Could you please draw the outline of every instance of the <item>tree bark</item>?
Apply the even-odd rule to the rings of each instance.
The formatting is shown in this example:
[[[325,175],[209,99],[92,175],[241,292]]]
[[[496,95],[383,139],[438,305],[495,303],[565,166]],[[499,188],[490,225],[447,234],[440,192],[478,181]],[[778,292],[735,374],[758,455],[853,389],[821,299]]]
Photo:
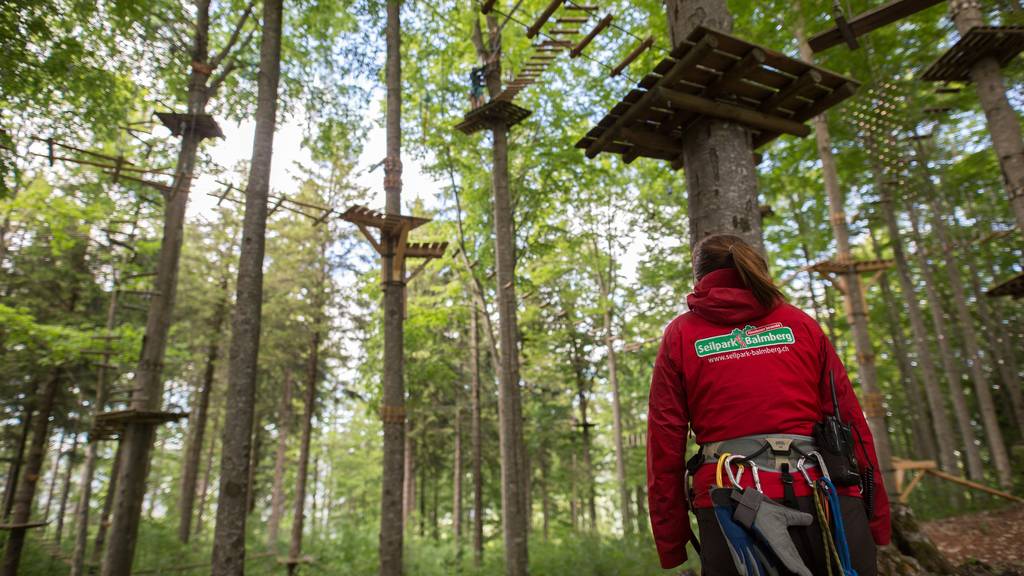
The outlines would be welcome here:
[[[259,414],[254,413],[252,428],[252,447],[250,451],[247,486],[248,488],[245,507],[247,515],[252,513],[255,508],[255,504],[258,488],[258,475],[257,475],[261,452],[264,429]]]
[[[1024,231],[1024,147],[1018,114],[1012,108],[1006,96],[1006,90],[998,60],[993,56],[987,56],[978,60],[971,68],[970,75],[975,85],[979,100],[985,114],[995,153],[1002,169],[1003,183],[1015,216],[1019,235]],[[961,37],[974,27],[986,25],[978,0],[949,0],[949,8],[952,19]]]
[[[462,491],[463,477],[462,442],[462,418],[461,405],[457,404],[455,412],[454,423],[453,484],[453,502],[452,506],[453,528],[453,540],[456,556],[456,564],[461,566],[462,544],[462,505],[463,495]],[[457,402],[461,402],[460,398]]]
[[[650,534],[648,516],[645,505],[647,498],[646,493],[642,484],[637,484],[635,489],[637,512],[637,533],[646,536]]]
[[[67,456],[67,462],[62,482],[61,497],[58,509],[56,522],[55,543],[57,547],[61,546],[64,525],[64,521],[71,487],[71,478],[78,447],[78,432],[72,434],[72,444]]]
[[[588,416],[589,401],[588,394],[588,388],[583,373],[582,359],[573,334],[572,351],[572,362],[575,374],[580,421],[578,425],[581,429],[583,470],[582,477],[587,503],[587,513],[591,530],[596,532],[596,494],[591,450],[592,446],[591,423]]]
[[[264,0],[255,132],[246,196],[231,343],[227,400],[230,409],[226,411],[222,443],[221,472],[211,572],[216,576],[231,576],[244,574],[245,546],[245,530],[248,505],[250,456],[260,335],[266,219],[280,74],[282,22],[282,0]]]
[[[94,543],[92,563],[99,566],[105,547],[107,534],[110,526],[110,519],[113,512],[117,489],[118,477],[117,472],[120,468],[123,453],[122,448],[122,444],[118,443],[113,460],[108,484],[107,493],[100,516]]]
[[[219,284],[224,294],[215,311],[210,326],[211,332],[208,344],[202,384],[196,398],[189,421],[189,432],[183,465],[179,504],[179,516],[178,537],[181,542],[188,543],[190,539],[201,455],[205,437],[208,417],[210,397],[212,391],[217,363],[220,351],[220,341],[227,312],[228,287],[226,277]]]
[[[962,375],[950,342],[951,328],[956,324],[947,320],[942,300],[937,288],[938,284],[933,272],[932,264],[928,261],[919,227],[919,216],[914,201],[906,204],[917,249],[915,252],[924,282],[925,291],[932,311],[933,330],[938,341],[943,366],[948,376],[949,390],[967,461],[968,476],[973,480],[981,482],[984,478],[984,471],[979,449],[976,443],[976,437],[971,423],[972,419],[963,388]]]
[[[32,433],[23,473],[20,478],[13,502],[12,524],[16,526],[28,523],[43,462],[45,458],[49,436],[49,421],[61,380],[57,367],[44,379],[35,397],[36,413],[32,425]],[[17,576],[21,557],[27,534],[27,529],[23,527],[14,527],[9,531],[0,572],[1,576]]]
[[[843,290],[850,318],[858,366],[858,379],[861,385],[861,400],[867,422],[872,432],[879,465],[886,485],[896,486],[892,460],[892,451],[883,403],[883,397],[878,387],[874,352],[870,336],[863,289],[859,275],[851,266],[842,276]],[[852,263],[844,195],[840,185],[827,120],[823,113],[814,117],[813,121],[818,154],[821,162],[823,179],[829,202],[830,218],[837,249],[836,260],[842,263]],[[802,17],[797,19],[795,33],[800,45],[801,59],[813,64],[813,52],[805,39]]]
[[[476,306],[470,304],[470,366],[471,388],[471,434],[472,456],[473,492],[473,530],[472,541],[474,566],[479,568],[483,555],[483,500],[482,455],[481,407],[481,398],[479,364],[479,331]]]
[[[196,518],[196,524],[195,533],[198,538],[203,532],[205,515],[207,506],[207,501],[211,480],[214,458],[217,442],[220,437],[220,430],[221,420],[215,412],[213,428],[208,444],[202,484],[199,490],[198,511]]]
[[[493,223],[495,231],[495,260],[499,324],[499,446],[501,473],[502,518],[506,576],[525,576],[528,568],[528,530],[526,482],[526,451],[523,432],[518,350],[518,329],[515,287],[515,245],[514,220],[509,183],[508,150],[508,126],[500,122],[491,125],[492,145]],[[487,17],[489,40],[486,49],[483,45],[478,22],[474,37],[478,55],[487,67],[486,82],[489,95],[494,99],[501,91],[501,41],[496,18],[492,14]]]
[[[406,419],[405,427],[403,465],[403,471],[404,475],[402,493],[402,518],[403,526],[408,527],[408,520],[415,508],[416,500],[416,484],[415,480],[416,466],[416,451],[412,433],[411,424]]]
[[[875,166],[875,184],[879,191],[882,211],[885,220],[900,284],[900,290],[910,322],[918,363],[937,444],[939,467],[948,472],[954,473],[958,470],[955,449],[955,441],[952,427],[947,414],[944,399],[935,370],[935,365],[928,342],[928,334],[914,284],[904,250],[902,235],[898,224],[891,191],[883,181]]]
[[[621,411],[616,352],[614,347],[615,343],[610,295],[607,288],[602,284],[602,298],[605,303],[603,315],[607,361],[608,378],[612,394],[613,430],[616,461],[616,474],[619,487],[621,521],[624,534],[629,534],[632,530],[631,506],[629,492],[627,484],[625,462],[625,453],[623,444]]]
[[[404,452],[405,446],[404,327],[405,273],[404,264],[400,267],[399,278],[392,277],[396,237],[381,237],[385,242],[385,253],[381,261],[385,271],[383,303],[384,317],[384,357],[382,403],[383,441],[381,516],[379,543],[381,576],[400,576],[403,571],[403,552],[404,530],[403,514]],[[400,0],[387,0],[385,80],[387,89],[386,102],[386,150],[384,184],[386,199],[385,211],[389,214],[401,214],[402,171],[401,150],[401,111],[402,97],[401,74],[401,35]]]
[[[542,499],[542,533],[545,542],[549,541],[551,510],[550,483],[550,464],[546,446],[542,446],[540,457],[541,487]]]
[[[304,400],[304,409],[300,445],[300,451],[297,472],[294,507],[289,557],[293,562],[288,564],[289,575],[293,574],[297,565],[294,561],[300,558],[305,518],[305,504],[313,417],[315,412],[316,403],[317,385],[319,377],[319,357],[320,335],[319,330],[314,330],[311,336],[309,356],[307,363],[307,379]]]
[[[8,520],[12,512],[16,492],[24,459],[27,444],[32,425],[34,409],[31,405],[26,404],[22,412],[22,419],[21,430],[15,451],[15,456],[7,475],[3,507],[3,517],[5,521]]]
[[[287,454],[287,446],[292,417],[291,410],[293,381],[290,371],[285,376],[283,396],[280,404],[275,459],[275,464],[272,489],[271,511],[268,522],[268,537],[267,542],[269,549],[277,548],[280,522],[283,516],[285,507],[284,478]]]
[[[750,130],[742,125],[714,119],[706,119],[691,128],[683,142],[683,156],[687,189],[691,248],[709,234],[728,233],[740,236],[763,252],[763,242],[757,190],[756,169]],[[732,31],[732,19],[725,0],[666,0],[670,38],[674,47],[682,43],[694,28],[703,25],[727,33]]]
[[[135,379],[131,407],[137,410],[156,410],[160,407],[163,389],[162,370],[169,330],[174,310],[186,207],[193,177],[195,161],[200,138],[194,130],[186,130],[182,136],[173,185],[165,200],[163,235],[157,262],[154,292],[150,300],[144,337]],[[120,441],[121,458],[116,485],[118,489],[114,496],[110,541],[106,548],[100,576],[119,576],[131,572],[152,448],[155,437],[155,424],[132,423],[126,426]],[[210,93],[207,87],[208,73],[193,65],[188,82],[188,114],[204,114]],[[205,63],[208,59],[209,0],[197,0],[197,17],[192,54],[192,62]]]
[[[66,427],[61,432],[54,454],[50,472],[50,477],[45,504],[41,515],[43,520],[48,522],[50,519],[50,515],[58,481],[60,474],[60,462],[64,453],[64,445],[67,433]]]

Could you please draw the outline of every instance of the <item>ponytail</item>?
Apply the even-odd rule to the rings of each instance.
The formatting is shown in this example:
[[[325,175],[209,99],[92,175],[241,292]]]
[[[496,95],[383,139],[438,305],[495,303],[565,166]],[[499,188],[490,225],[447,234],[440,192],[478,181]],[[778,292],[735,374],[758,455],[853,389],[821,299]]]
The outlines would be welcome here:
[[[743,285],[751,291],[760,304],[767,308],[773,307],[777,302],[786,299],[769,275],[766,261],[750,244],[738,236],[725,234],[719,234],[707,237],[698,244],[694,253],[694,264],[695,274],[698,281],[707,274],[715,270],[729,268],[736,269]]]

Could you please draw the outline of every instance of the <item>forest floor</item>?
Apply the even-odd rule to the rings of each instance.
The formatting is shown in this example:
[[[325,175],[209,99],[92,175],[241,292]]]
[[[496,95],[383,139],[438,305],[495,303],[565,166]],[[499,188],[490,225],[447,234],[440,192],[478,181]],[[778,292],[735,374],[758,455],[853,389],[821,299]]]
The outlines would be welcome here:
[[[973,559],[982,561],[994,567],[1005,568],[1011,567],[1024,568],[1024,503],[1000,509],[958,516],[922,523],[925,531],[940,549],[954,564],[959,565]]]

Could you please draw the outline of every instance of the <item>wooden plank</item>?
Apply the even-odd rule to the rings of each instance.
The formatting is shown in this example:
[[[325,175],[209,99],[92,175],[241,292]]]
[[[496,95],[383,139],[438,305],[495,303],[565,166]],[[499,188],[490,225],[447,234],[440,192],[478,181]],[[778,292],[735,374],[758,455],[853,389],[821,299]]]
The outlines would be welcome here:
[[[617,130],[626,125],[640,115],[649,104],[653,102],[656,97],[654,91],[642,92],[634,89],[630,94],[638,93],[642,94],[635,103],[616,119],[612,125],[608,127],[604,133],[587,148],[586,157],[591,158],[596,156],[608,142],[612,140]],[[702,40],[677,61],[675,65],[659,82],[670,83],[688,67],[698,62],[717,45],[717,40],[709,36]]]
[[[634,61],[644,52],[650,48],[653,44],[654,40],[653,36],[648,36],[623,59],[620,63],[616,65],[610,73],[610,77],[616,77],[622,73],[624,69],[630,65]]]
[[[762,104],[760,111],[767,113],[772,113],[782,106],[808,86],[819,83],[822,79],[821,73],[815,69],[810,69],[794,81],[788,86],[778,92]]]
[[[660,133],[648,130],[637,128],[626,127],[621,130],[621,138],[639,147],[651,149],[665,150],[669,153],[675,155],[682,152],[682,143],[675,139]]]
[[[944,2],[944,0],[893,0],[856,16],[849,20],[849,25],[855,37],[859,37],[879,28],[910,16],[933,6]],[[814,52],[820,52],[844,42],[841,30],[836,26],[809,38],[808,43]]]
[[[903,491],[899,491],[899,501],[904,504],[908,502],[911,493],[916,487],[924,476],[926,471],[923,470],[915,476]]]
[[[543,11],[528,29],[526,35],[529,40],[535,37],[543,26],[551,17],[561,4],[563,0],[551,0]]]
[[[663,98],[678,107],[688,109],[696,113],[746,125],[765,132],[777,132],[790,134],[803,137],[810,133],[810,128],[798,122],[722,102],[711,100],[659,87],[654,90]]]
[[[942,471],[929,469],[923,472],[979,491],[981,491],[996,496],[1016,502],[1024,502],[1024,499],[1003,491],[997,490],[989,487]]]
[[[582,39],[570,50],[570,57],[575,58],[579,57],[584,49],[603,31],[610,25],[613,19],[613,14],[608,14]]]
[[[795,113],[793,119],[799,122],[804,122],[825,111],[842,101],[852,96],[856,90],[856,84],[851,82],[842,85],[827,96],[800,110]]]

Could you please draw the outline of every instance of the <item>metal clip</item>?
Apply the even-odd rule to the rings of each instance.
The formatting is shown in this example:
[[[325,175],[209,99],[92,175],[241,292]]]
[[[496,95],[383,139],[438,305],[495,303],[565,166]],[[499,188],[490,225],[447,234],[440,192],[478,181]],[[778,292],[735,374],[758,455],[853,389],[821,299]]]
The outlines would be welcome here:
[[[807,457],[803,456],[797,461],[797,468],[803,476],[809,487],[814,487],[814,484],[807,470]]]
[[[831,478],[826,465],[822,456],[818,451],[812,451],[807,454],[807,458],[813,456],[817,460],[818,464],[821,469],[822,476],[830,480]]]
[[[730,455],[725,458],[724,466],[730,480],[734,487],[738,489],[742,489],[740,483],[742,479],[744,471],[744,468],[742,464],[739,465],[739,470],[738,475],[734,475],[731,465],[732,461],[738,459],[743,460],[745,456],[736,454],[738,455]]]

